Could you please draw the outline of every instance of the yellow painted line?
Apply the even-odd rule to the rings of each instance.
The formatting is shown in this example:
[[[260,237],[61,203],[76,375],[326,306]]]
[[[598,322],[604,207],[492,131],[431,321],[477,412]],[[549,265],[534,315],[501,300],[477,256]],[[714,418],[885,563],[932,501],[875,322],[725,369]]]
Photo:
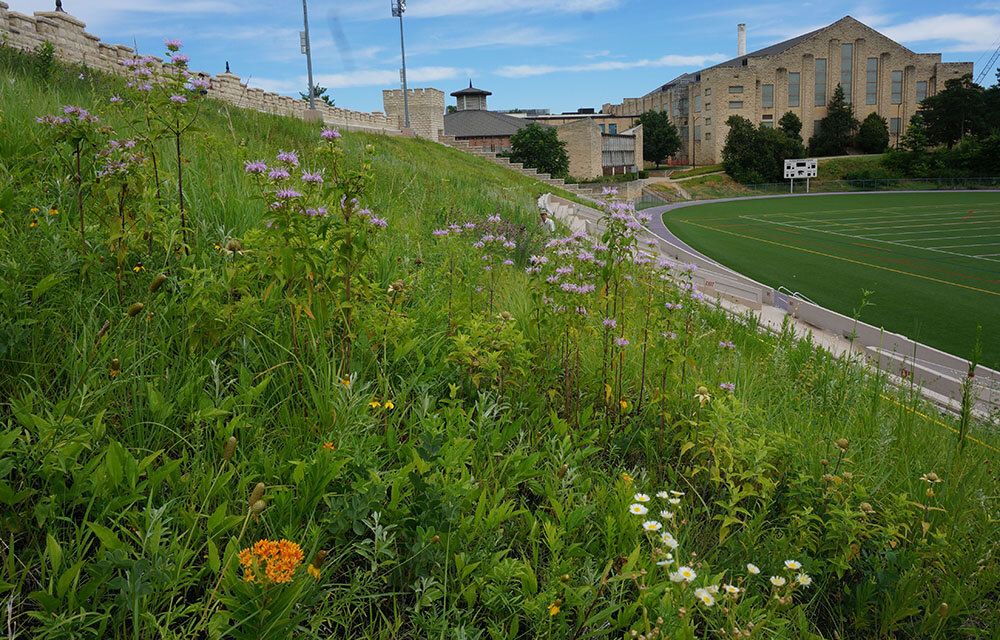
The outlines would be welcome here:
[[[851,263],[883,270],[939,283],[963,288],[1000,297],[1000,292],[991,291],[963,284],[951,282],[928,276],[908,272],[884,266],[877,265],[796,246],[724,230],[683,219],[675,218],[680,222],[691,224],[702,228],[743,238],[822,256]]]
[[[884,394],[880,394],[882,398],[891,402],[899,406],[956,434],[960,433],[958,430],[938,420],[911,408]],[[985,447],[997,453],[1000,453],[1000,449],[966,434],[965,439]]]

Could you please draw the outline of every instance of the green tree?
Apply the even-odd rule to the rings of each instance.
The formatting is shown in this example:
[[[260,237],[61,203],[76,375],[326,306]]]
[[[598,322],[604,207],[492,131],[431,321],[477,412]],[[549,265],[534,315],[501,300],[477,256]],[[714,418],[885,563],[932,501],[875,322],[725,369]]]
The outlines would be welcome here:
[[[912,115],[907,126],[906,132],[903,136],[901,142],[902,147],[910,151],[923,151],[927,149],[929,145],[929,140],[927,134],[927,126],[922,114],[919,112]]]
[[[566,150],[566,143],[559,140],[555,128],[550,127],[544,128],[537,123],[532,123],[517,131],[511,138],[511,162],[522,163],[525,167],[534,168],[540,172],[547,173],[554,177],[564,177],[568,174],[569,166],[569,159]]]
[[[742,116],[731,116],[726,123],[729,129],[722,154],[724,169],[736,181],[745,184],[780,181],[783,177],[784,160],[792,158],[800,158],[805,154],[802,142],[789,136],[782,130],[769,127],[755,127],[752,122]]]
[[[651,110],[640,115],[638,121],[643,127],[643,154],[645,159],[659,165],[672,156],[681,148],[681,142],[676,125],[669,120],[668,112]]]
[[[827,116],[821,120],[819,131],[810,138],[809,145],[811,155],[823,156],[843,155],[852,144],[859,124],[854,115],[853,106],[846,102],[842,87],[838,84],[827,106]]]
[[[889,141],[889,136],[887,123],[886,119],[874,112],[867,116],[858,129],[858,133],[856,139],[857,146],[861,148],[865,153],[873,154],[882,153],[887,149]]]
[[[802,127],[802,123],[799,117],[793,111],[788,111],[779,119],[778,124],[779,129],[787,136],[791,139],[802,142],[801,131]]]
[[[318,85],[313,85],[313,95],[316,99],[321,100],[329,106],[335,106],[334,100],[327,93],[328,89]],[[301,99],[308,100],[309,96],[307,87],[307,93],[300,92]]]
[[[958,78],[950,79],[945,82],[945,88],[935,95],[926,97],[921,103],[919,110],[926,122],[928,139],[933,144],[945,144],[950,148],[966,135],[981,135],[986,133],[985,100],[983,88],[973,82],[971,73]]]

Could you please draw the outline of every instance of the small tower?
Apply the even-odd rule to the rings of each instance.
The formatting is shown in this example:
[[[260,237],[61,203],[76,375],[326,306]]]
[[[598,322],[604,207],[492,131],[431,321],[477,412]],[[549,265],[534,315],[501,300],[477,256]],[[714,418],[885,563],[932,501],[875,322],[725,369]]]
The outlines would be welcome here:
[[[457,98],[457,111],[474,110],[487,110],[486,100],[486,96],[492,95],[490,92],[474,88],[470,79],[468,88],[449,94]]]

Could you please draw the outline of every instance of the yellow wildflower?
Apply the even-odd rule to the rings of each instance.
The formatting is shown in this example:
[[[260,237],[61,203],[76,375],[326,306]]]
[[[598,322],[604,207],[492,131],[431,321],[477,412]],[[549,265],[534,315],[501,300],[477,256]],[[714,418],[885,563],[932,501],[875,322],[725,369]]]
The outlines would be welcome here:
[[[54,207],[52,208],[50,208],[49,213],[51,215],[58,215],[59,211]]]
[[[314,579],[319,580],[321,576],[320,570],[313,565],[311,563],[307,569],[308,574],[314,578]]]
[[[37,227],[38,223],[37,220],[32,220],[28,227],[32,228]]]
[[[39,212],[39,208],[35,207],[31,207],[33,208],[30,208],[29,212],[33,214]]]
[[[259,582],[262,578],[264,582],[278,584],[290,582],[293,578],[295,570],[302,563],[303,557],[302,551],[298,544],[286,540],[274,541],[263,539],[257,542],[251,547],[242,550],[238,556],[240,565],[244,567],[244,582]]]
[[[349,388],[351,383],[350,379],[347,377],[343,377],[340,381],[344,386]]]
[[[328,450],[332,452],[333,451],[335,450],[335,446],[332,442],[328,442],[323,445],[323,448]]]
[[[373,400],[367,404],[372,408],[377,408],[381,406],[379,402],[376,400]]]
[[[628,474],[623,472],[621,475],[622,479],[626,484],[631,485],[633,481],[633,478],[629,475]]]
[[[561,610],[560,605],[562,603],[561,599],[557,599],[548,607],[549,615],[554,616],[558,614]]]
[[[390,401],[386,401],[384,405],[385,410],[390,410],[394,408],[394,404]]]
[[[145,272],[145,268],[141,263],[136,265],[132,270],[136,273]]]
[[[623,400],[622,399],[619,403],[622,410],[627,409],[628,405],[627,401]]]

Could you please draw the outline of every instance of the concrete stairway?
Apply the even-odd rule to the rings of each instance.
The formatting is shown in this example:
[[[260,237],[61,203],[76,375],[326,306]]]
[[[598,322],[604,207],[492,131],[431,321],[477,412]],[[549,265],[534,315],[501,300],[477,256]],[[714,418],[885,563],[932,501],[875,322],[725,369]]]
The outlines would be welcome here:
[[[439,131],[438,141],[442,144],[471,155],[481,157],[503,167],[508,168],[521,174],[535,179],[543,183],[571,193],[580,198],[590,201],[596,202],[595,195],[592,189],[581,187],[575,184],[566,184],[563,179],[554,178],[545,173],[539,173],[536,169],[524,167],[521,163],[515,163],[504,157],[500,157],[494,152],[478,147],[472,146],[463,140],[456,140],[454,136],[448,136]]]

